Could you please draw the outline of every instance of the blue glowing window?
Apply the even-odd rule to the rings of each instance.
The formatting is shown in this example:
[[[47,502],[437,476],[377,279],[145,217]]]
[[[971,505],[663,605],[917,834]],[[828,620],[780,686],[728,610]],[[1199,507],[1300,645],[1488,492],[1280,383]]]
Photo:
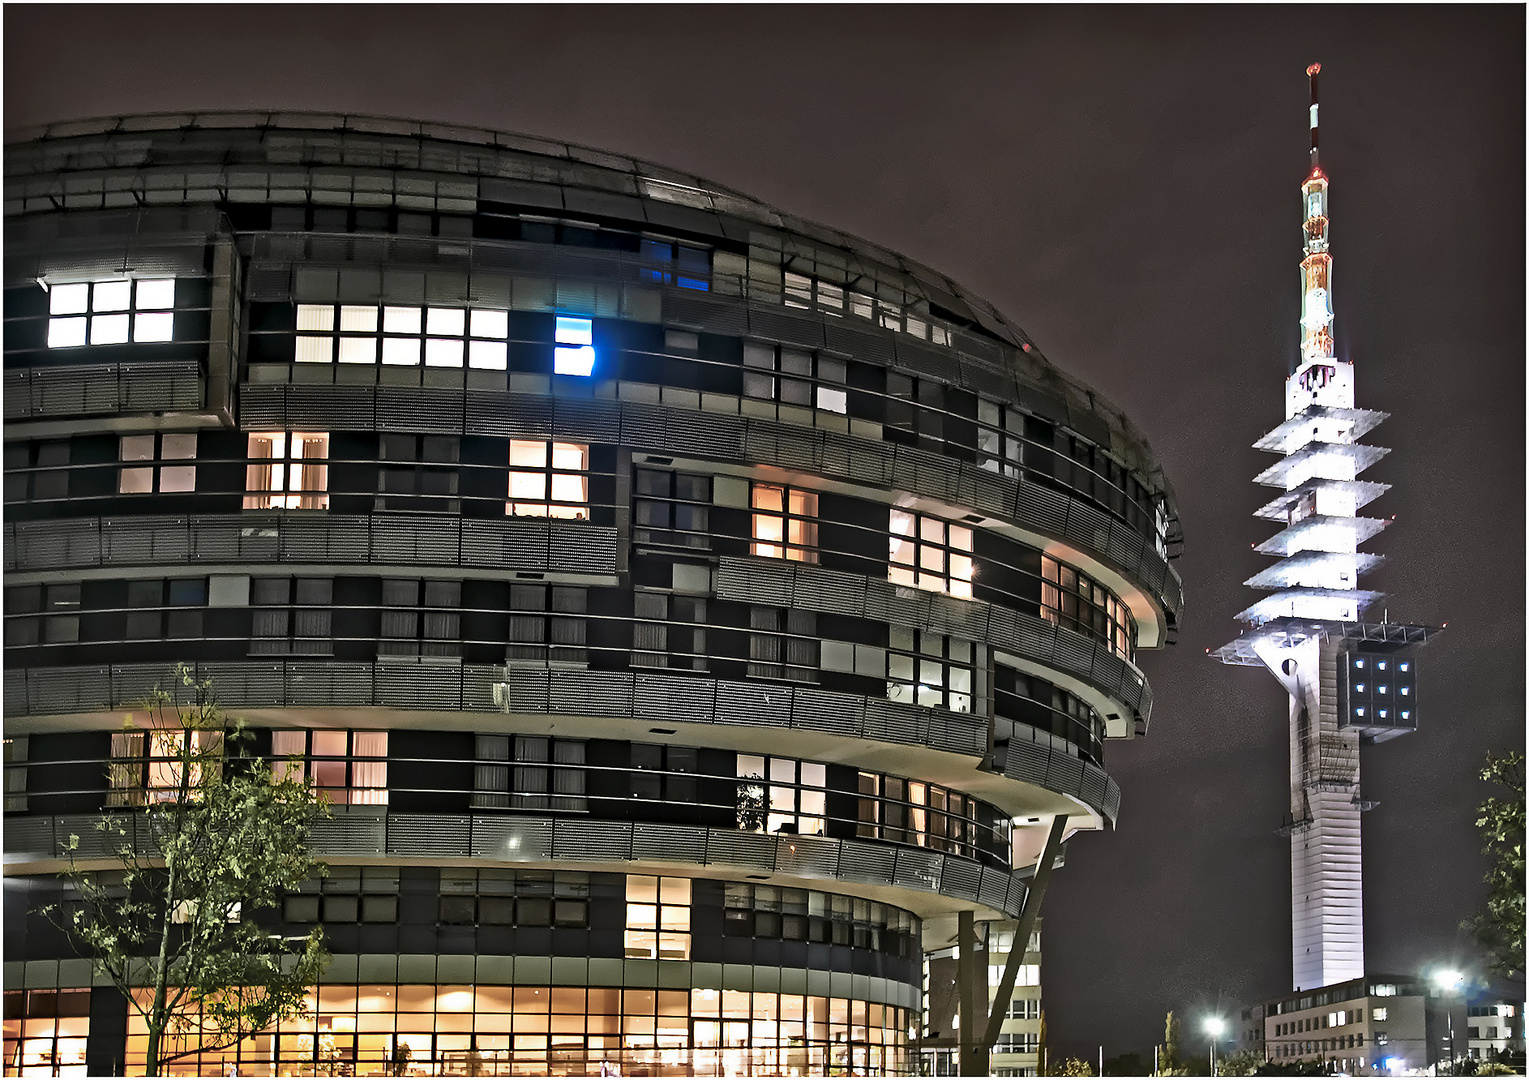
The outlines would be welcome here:
[[[1354,666],[1361,669],[1364,667],[1364,659],[1355,659]]]
[[[701,291],[709,291],[709,282],[706,277],[710,270],[710,251],[666,241],[644,239],[641,248],[641,256],[645,261],[669,264],[677,263],[678,274],[672,273],[668,267],[661,269],[644,269],[640,271],[642,278],[664,284],[674,283],[681,287]]]
[[[1387,665],[1385,661],[1378,661],[1378,668],[1381,670],[1385,670]]]
[[[1400,694],[1403,696],[1408,696],[1410,692],[1409,688],[1404,686],[1400,688]]]
[[[1401,713],[1401,717],[1403,720],[1410,719],[1410,711],[1404,710]]]
[[[555,341],[561,345],[592,345],[592,319],[558,316],[556,320]]]
[[[1379,712],[1379,717],[1383,719],[1388,718],[1388,710],[1382,708]]]
[[[1399,665],[1399,667],[1402,672],[1406,672],[1410,670],[1410,664],[1405,662],[1404,662]]]
[[[1357,683],[1355,686],[1355,692],[1363,692],[1365,689],[1365,684],[1361,683]]]
[[[1362,707],[1355,707],[1355,714],[1358,716],[1363,716],[1365,713],[1365,709]]]
[[[555,374],[587,377],[592,375],[596,356],[592,343],[592,319],[557,315],[555,332],[554,369]]]

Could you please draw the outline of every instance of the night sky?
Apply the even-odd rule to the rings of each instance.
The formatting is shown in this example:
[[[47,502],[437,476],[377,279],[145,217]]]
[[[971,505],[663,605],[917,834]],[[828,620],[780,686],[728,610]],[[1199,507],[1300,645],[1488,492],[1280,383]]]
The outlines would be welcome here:
[[[1151,1052],[1167,1008],[1204,1012],[1290,989],[1288,842],[1274,834],[1289,798],[1285,695],[1262,669],[1221,667],[1203,655],[1240,632],[1232,616],[1260,595],[1240,584],[1271,561],[1249,550],[1276,530],[1250,516],[1271,494],[1250,479],[1274,459],[1249,445],[1283,418],[1282,383],[1297,346],[1300,186],[1307,164],[1306,65],[1322,62],[1322,162],[1330,177],[1337,351],[1357,363],[1358,405],[1392,414],[1367,440],[1394,450],[1364,477],[1395,485],[1365,512],[1397,521],[1366,547],[1389,558],[1364,584],[1388,592],[1391,618],[1450,627],[1420,655],[1420,732],[1364,752],[1365,836],[1367,955],[1370,970],[1411,974],[1430,962],[1474,959],[1459,924],[1483,898],[1473,808],[1488,791],[1475,777],[1487,749],[1523,746],[1525,707],[1525,86],[1523,6],[1042,9],[931,7],[113,7],[8,5],[5,10],[5,126],[129,112],[294,109],[404,116],[528,133],[619,151],[692,172],[890,247],[952,276],[1020,323],[1050,359],[1122,407],[1153,444],[1180,499],[1187,602],[1180,644],[1142,659],[1157,698],[1149,737],[1107,747],[1107,766],[1124,791],[1118,832],[1076,838],[1045,899],[1045,1000],[1053,1052]]]

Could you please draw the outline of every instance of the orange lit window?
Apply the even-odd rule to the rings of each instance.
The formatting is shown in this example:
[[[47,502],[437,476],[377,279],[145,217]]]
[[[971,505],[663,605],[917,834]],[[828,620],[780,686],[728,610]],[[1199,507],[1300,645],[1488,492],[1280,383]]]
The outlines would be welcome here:
[[[336,804],[384,804],[388,803],[387,774],[388,732],[331,730],[288,730],[272,732],[272,760],[277,776],[290,768],[298,779],[306,779]]]
[[[896,584],[908,585],[968,598],[972,596],[974,534],[971,528],[946,522],[940,519],[894,508],[889,514],[889,580]]]
[[[223,731],[189,731],[178,728],[145,731],[117,732],[111,738],[110,791],[107,798],[107,807],[136,806],[149,802],[176,801],[185,776],[188,790],[200,786],[204,768],[214,767],[223,742]]]
[[[328,433],[273,432],[249,434],[246,492],[243,505],[245,509],[327,509],[329,504],[327,489],[327,465],[329,438]]]
[[[818,494],[785,486],[756,483],[751,487],[752,537],[751,554],[796,561],[817,562],[817,534]]]
[[[589,449],[583,444],[521,440],[511,440],[509,448],[510,467],[506,513],[516,516],[530,516],[585,520],[589,519]]]

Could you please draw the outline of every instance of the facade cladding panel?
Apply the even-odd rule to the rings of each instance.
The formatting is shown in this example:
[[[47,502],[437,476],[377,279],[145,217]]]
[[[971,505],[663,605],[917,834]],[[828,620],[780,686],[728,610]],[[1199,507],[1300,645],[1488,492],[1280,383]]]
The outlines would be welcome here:
[[[323,923],[335,956],[302,1021],[182,1066],[206,1074],[335,1072],[719,1074],[910,1073],[935,1035],[924,1027],[925,960],[947,956],[958,912],[1011,923],[1054,816],[1075,832],[1112,825],[1120,792],[1104,770],[1103,742],[1145,732],[1152,698],[1134,657],[1174,640],[1181,603],[1173,497],[1145,444],[1126,419],[1054,367],[1004,316],[931,269],[697,179],[585,148],[476,130],[362,118],[257,114],[121,118],[19,134],[6,152],[5,426],[6,1070],[142,1072],[145,1034],[130,1004],[100,986],[36,909],[61,893],[48,867],[61,836],[152,796],[151,739],[120,732],[121,716],[187,664],[233,713],[258,709],[258,751],[297,760],[342,811],[313,835],[332,872],[252,917],[287,935]]]

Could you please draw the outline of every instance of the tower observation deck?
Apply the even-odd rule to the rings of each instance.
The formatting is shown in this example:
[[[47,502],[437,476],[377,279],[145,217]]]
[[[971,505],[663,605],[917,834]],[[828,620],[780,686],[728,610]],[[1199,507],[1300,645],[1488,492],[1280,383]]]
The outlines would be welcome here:
[[[1364,975],[1363,908],[1360,814],[1374,805],[1360,797],[1360,746],[1414,731],[1418,716],[1415,650],[1438,631],[1431,627],[1364,620],[1382,594],[1359,588],[1359,578],[1383,560],[1358,548],[1388,526],[1389,520],[1361,515],[1362,510],[1390,486],[1358,478],[1389,451],[1360,441],[1388,415],[1356,407],[1354,365],[1335,351],[1328,207],[1329,181],[1318,160],[1317,74],[1321,65],[1310,68],[1310,168],[1302,184],[1303,232],[1301,342],[1299,357],[1285,384],[1285,420],[1253,445],[1280,457],[1254,480],[1279,492],[1255,514],[1282,527],[1254,549],[1279,560],[1245,583],[1268,594],[1237,615],[1249,629],[1211,654],[1223,663],[1267,667],[1289,694],[1290,810],[1282,829],[1291,839],[1293,981],[1298,991]]]

